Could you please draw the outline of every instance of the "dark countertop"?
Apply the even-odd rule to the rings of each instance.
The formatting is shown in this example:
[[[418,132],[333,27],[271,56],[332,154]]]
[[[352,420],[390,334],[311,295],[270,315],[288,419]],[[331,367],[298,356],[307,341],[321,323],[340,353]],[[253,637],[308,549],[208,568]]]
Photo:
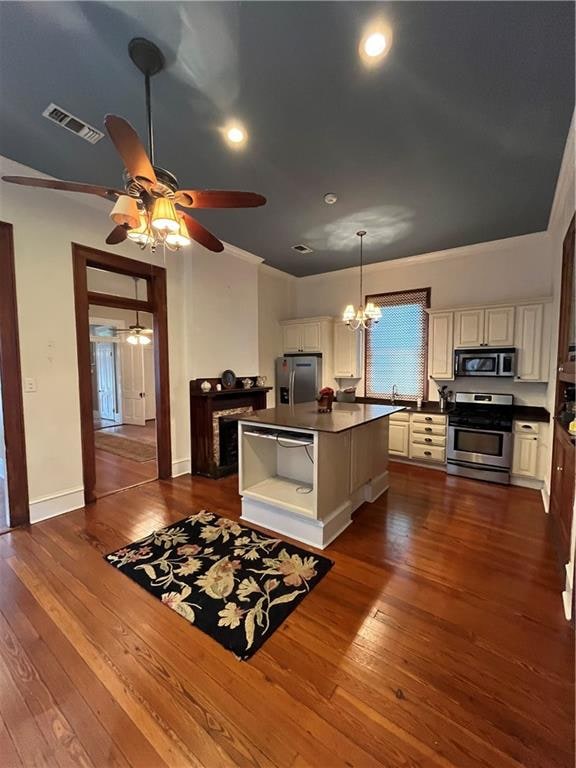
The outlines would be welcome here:
[[[514,405],[513,420],[522,420],[546,423],[550,422],[550,415],[546,408],[539,406],[533,406],[519,404]],[[414,401],[407,401],[397,400],[394,405],[404,406],[405,409],[411,412],[435,414],[449,414],[454,405],[449,403],[447,410],[441,412],[438,401],[428,401],[423,403],[421,409],[417,409]],[[387,405],[391,405],[391,401],[372,398],[356,397],[356,403],[375,403]]]
[[[318,412],[318,405],[316,401],[292,405],[283,405],[243,415],[241,421],[255,424],[276,426],[297,429],[308,429],[321,432],[338,433],[387,417],[396,412],[403,410],[403,406],[390,406],[379,404],[343,403],[333,403],[333,412],[324,414]]]
[[[514,405],[514,412],[513,416],[514,420],[522,420],[546,423],[550,422],[550,415],[546,408],[539,406],[518,405]]]

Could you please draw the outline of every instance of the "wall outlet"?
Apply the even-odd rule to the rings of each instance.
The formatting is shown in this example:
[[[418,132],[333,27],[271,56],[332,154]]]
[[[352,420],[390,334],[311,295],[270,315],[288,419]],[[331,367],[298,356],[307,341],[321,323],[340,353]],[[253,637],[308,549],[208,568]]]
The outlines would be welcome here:
[[[24,392],[30,393],[37,391],[37,384],[35,378],[28,377],[24,379]]]

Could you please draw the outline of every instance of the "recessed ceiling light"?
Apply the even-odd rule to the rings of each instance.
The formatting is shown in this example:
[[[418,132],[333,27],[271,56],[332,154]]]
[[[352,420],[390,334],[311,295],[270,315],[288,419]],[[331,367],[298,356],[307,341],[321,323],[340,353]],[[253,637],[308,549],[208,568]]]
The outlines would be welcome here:
[[[360,56],[366,65],[373,66],[379,63],[389,52],[392,42],[392,31],[388,24],[382,21],[377,22],[372,22],[365,30],[360,42],[359,49]]]
[[[225,140],[228,144],[230,146],[234,148],[241,148],[247,143],[247,132],[243,125],[235,121],[227,124],[221,131]]]
[[[338,198],[337,198],[336,194],[332,193],[326,193],[324,196],[324,202],[329,205],[335,204],[336,203]]]
[[[363,45],[366,55],[373,58],[381,55],[385,50],[387,46],[387,41],[385,36],[379,32],[375,32],[366,38]]]

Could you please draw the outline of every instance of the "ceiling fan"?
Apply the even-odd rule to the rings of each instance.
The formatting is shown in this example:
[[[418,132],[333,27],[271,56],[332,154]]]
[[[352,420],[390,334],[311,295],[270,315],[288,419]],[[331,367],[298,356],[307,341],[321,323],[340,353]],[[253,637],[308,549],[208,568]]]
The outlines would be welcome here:
[[[145,86],[148,140],[148,154],[130,122],[116,115],[105,115],[104,125],[125,166],[123,181],[124,189],[80,183],[21,176],[2,176],[4,181],[21,185],[97,195],[116,203],[110,215],[116,225],[105,240],[111,246],[129,238],[144,248],[149,247],[154,251],[159,244],[173,251],[190,244],[191,238],[213,252],[222,251],[224,246],[215,236],[188,213],[187,209],[204,209],[258,207],[266,204],[266,198],[256,193],[237,191],[179,189],[177,178],[167,170],[154,165],[154,140],[151,105],[150,78],[164,68],[164,56],[155,44],[143,38],[135,38],[130,41],[128,49],[131,60],[145,76]]]
[[[153,330],[141,324],[139,317],[139,311],[136,309],[136,323],[130,326],[126,329],[117,329],[116,332],[118,335],[127,334],[126,340],[129,344],[136,345],[146,345],[152,342],[150,338],[153,334]],[[138,277],[134,277],[135,299],[138,300]]]

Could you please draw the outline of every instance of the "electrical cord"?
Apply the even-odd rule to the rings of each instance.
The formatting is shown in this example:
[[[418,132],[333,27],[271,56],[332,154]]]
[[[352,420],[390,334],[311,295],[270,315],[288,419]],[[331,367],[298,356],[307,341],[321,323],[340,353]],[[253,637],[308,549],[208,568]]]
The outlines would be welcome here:
[[[283,444],[280,440],[278,433],[276,433],[275,438],[277,443],[280,447],[287,448],[304,448],[307,455],[312,464],[314,464],[314,460],[309,451],[310,444],[296,444],[298,445],[290,444]],[[312,492],[313,488],[308,486],[296,486],[296,492],[300,494],[308,494]]]

